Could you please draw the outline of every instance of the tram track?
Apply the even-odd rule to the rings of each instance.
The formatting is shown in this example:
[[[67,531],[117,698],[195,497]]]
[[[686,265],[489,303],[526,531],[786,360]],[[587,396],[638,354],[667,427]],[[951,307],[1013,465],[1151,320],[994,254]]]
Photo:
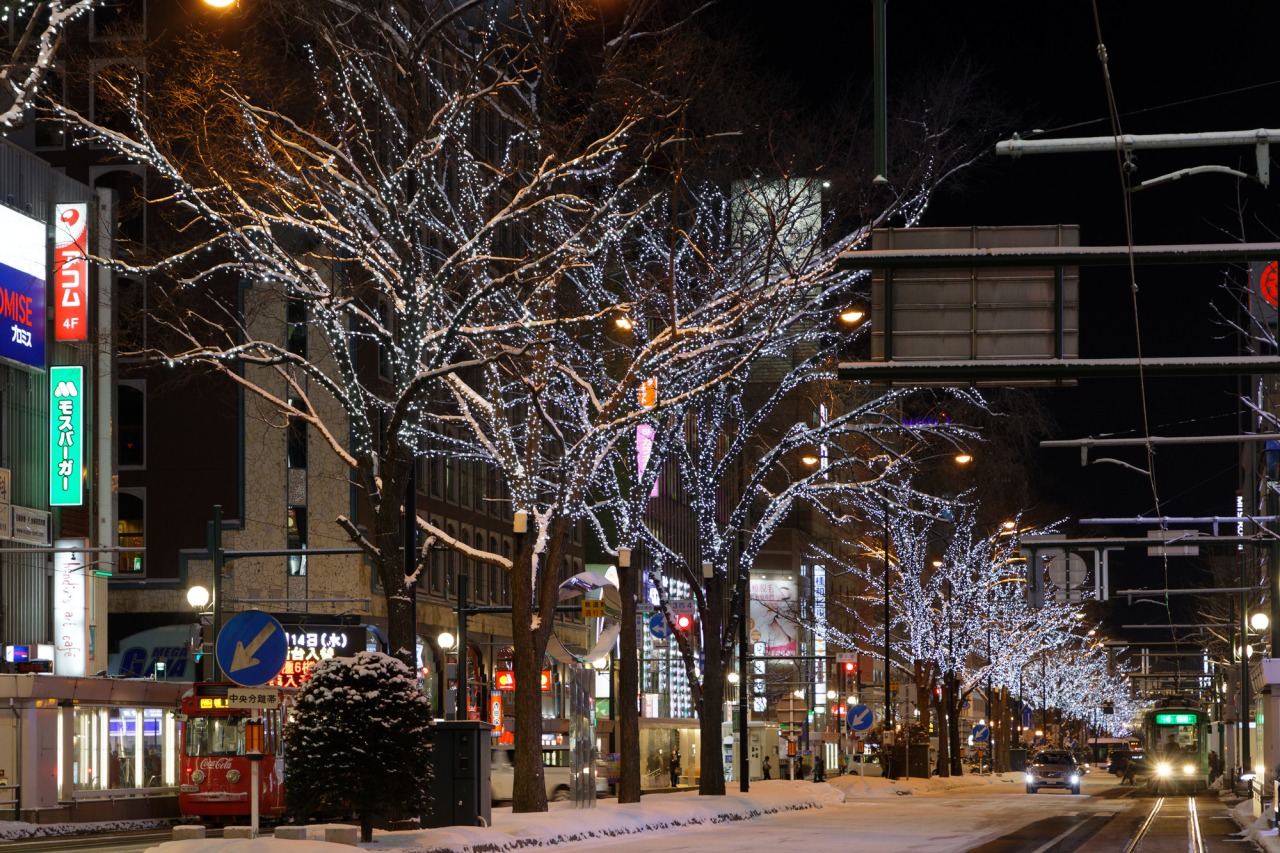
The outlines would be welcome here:
[[[1206,853],[1206,847],[1199,823],[1200,819],[1195,797],[1178,798],[1159,796],[1154,803],[1124,850],[1125,853]]]

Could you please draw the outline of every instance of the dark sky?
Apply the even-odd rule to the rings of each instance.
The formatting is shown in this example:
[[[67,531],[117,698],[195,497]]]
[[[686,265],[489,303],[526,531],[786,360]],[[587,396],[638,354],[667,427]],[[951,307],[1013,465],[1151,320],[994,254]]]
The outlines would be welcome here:
[[[1280,53],[1273,48],[1280,30],[1280,3],[1147,2],[1099,0],[1101,29],[1122,132],[1142,135],[1280,127]],[[1087,1],[950,3],[888,0],[890,114],[893,82],[924,64],[944,65],[961,56],[983,75],[983,87],[1016,118],[1004,134],[1042,128],[1057,138],[1111,134],[1093,5]],[[1084,245],[1121,245],[1124,241],[1123,195],[1113,152],[988,159],[962,193],[942,193],[930,209],[925,226],[1079,223]],[[871,2],[820,0],[788,7],[756,0],[742,0],[731,7],[748,31],[755,33],[763,67],[801,83],[803,97],[819,105],[851,77],[865,85],[872,67]],[[1058,438],[1144,434],[1143,409],[1152,435],[1209,435],[1237,433],[1237,379],[1151,379],[1143,394],[1136,379],[1084,380],[1079,387],[1044,393],[1059,422]],[[1216,175],[1193,177],[1130,195],[1135,244],[1272,242],[1280,221],[1273,190]],[[1236,354],[1238,343],[1214,318],[1213,305],[1231,313],[1233,304],[1221,286],[1229,271],[1219,266],[1139,267],[1137,310],[1145,356]],[[1035,478],[1077,518],[1154,515],[1156,503],[1147,479],[1114,464],[1081,465],[1075,450],[1043,450]],[[1156,475],[1164,515],[1230,515],[1239,480],[1236,444],[1201,444],[1157,449]],[[1087,268],[1081,276],[1081,357],[1132,357],[1136,352],[1133,298],[1124,269]],[[1136,176],[1140,181],[1186,167],[1216,163],[1254,172],[1252,147],[1139,152]],[[1116,581],[1123,586],[1157,585],[1163,575],[1138,558]],[[1197,585],[1195,565],[1177,563],[1175,582]],[[1094,450],[1145,467],[1139,450]],[[1112,535],[1141,535],[1142,527],[1112,529]]]

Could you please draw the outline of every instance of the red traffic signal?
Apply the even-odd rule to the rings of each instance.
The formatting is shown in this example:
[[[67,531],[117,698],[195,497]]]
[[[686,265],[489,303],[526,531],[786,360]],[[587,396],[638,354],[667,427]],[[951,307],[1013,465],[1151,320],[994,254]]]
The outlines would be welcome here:
[[[675,617],[675,626],[676,630],[683,632],[689,631],[692,625],[693,621],[692,617],[687,614],[680,614]]]
[[[855,672],[856,666],[855,662],[851,661],[847,661],[843,663],[843,669],[845,674],[852,674]]]

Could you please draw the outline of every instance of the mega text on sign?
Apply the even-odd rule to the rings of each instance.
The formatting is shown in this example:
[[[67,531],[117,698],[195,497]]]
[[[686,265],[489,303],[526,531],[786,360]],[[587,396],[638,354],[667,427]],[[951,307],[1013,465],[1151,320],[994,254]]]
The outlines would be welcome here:
[[[54,290],[55,340],[60,341],[87,341],[88,318],[87,205],[83,203],[57,204],[56,211],[54,250]]]
[[[50,391],[50,504],[54,506],[80,506],[83,502],[82,469],[83,403],[83,368],[76,366],[50,367],[49,383]]]

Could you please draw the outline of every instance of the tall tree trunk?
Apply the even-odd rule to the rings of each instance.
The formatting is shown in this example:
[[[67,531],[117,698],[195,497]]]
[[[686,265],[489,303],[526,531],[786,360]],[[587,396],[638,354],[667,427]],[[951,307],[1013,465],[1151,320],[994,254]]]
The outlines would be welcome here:
[[[640,568],[634,565],[629,568],[619,567],[622,629],[619,639],[619,664],[616,696],[612,700],[615,706],[615,737],[620,756],[620,774],[617,793],[619,804],[639,803],[641,796],[641,760],[638,729],[639,661],[638,656],[637,629]]]
[[[950,671],[945,675],[948,686],[944,692],[948,707],[948,715],[947,736],[949,740],[952,775],[963,775],[963,769],[961,761],[960,736],[959,728],[961,699],[959,685],[954,671]]]
[[[702,623],[702,652],[703,656],[700,722],[701,744],[699,790],[700,795],[722,795],[726,793],[723,751],[721,744],[723,736],[722,725],[725,689],[722,585],[718,576],[704,580],[705,604]],[[742,743],[748,743],[747,733],[743,733]]]
[[[946,731],[948,717],[946,712],[949,702],[946,697],[947,690],[944,685],[939,695],[932,692],[934,710],[938,724],[935,730],[938,732],[938,754],[936,767],[939,777],[951,777],[950,744]],[[928,720],[924,720],[926,731],[928,730]],[[930,703],[925,703],[926,710]]]
[[[521,535],[513,563],[511,583],[512,597],[512,621],[515,718],[513,768],[513,811],[519,813],[547,811],[547,805],[541,747],[542,735],[542,700],[540,686],[541,667],[544,646],[536,640],[540,632],[532,629],[535,615],[532,564],[534,532]]]

